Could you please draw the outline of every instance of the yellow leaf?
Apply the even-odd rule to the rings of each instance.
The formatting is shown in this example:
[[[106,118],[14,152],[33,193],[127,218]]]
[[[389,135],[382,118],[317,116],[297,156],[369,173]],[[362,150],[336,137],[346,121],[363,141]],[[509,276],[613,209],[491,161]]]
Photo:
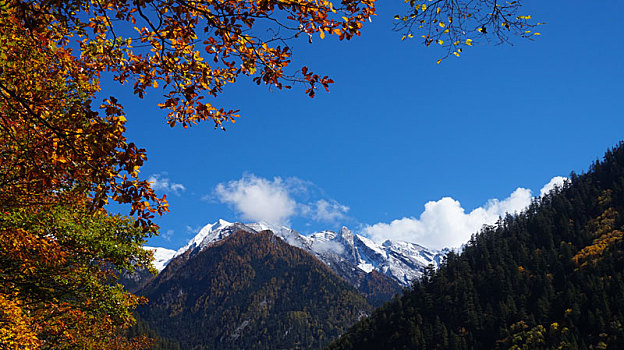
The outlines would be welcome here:
[[[118,119],[123,123],[124,123],[128,120],[124,117],[126,116],[121,115]]]
[[[422,11],[426,11],[427,7],[426,4],[422,4],[421,9]]]
[[[436,42],[440,45],[443,45],[444,43],[444,41],[440,39]]]
[[[471,46],[472,46],[472,39],[467,39],[466,41],[466,45]]]
[[[461,55],[457,52],[454,52],[452,53],[458,57]]]
[[[323,30],[321,30],[320,33],[320,38],[323,39],[325,38],[325,34]]]
[[[439,64],[440,64],[441,60],[442,59],[438,59],[436,63]]]
[[[540,35],[542,34],[537,32],[535,33],[533,34],[535,35]]]
[[[436,9],[436,13],[439,14],[441,10],[439,7]]]
[[[445,27],[445,24],[443,22],[439,22],[439,26],[443,28]]]

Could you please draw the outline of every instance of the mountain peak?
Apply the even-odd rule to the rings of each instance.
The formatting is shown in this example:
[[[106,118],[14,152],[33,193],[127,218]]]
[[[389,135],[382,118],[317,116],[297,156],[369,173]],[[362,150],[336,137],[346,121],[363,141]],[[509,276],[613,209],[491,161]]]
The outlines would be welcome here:
[[[353,244],[354,235],[347,227],[343,226],[340,230],[340,237],[346,242],[350,245],[352,246]]]
[[[212,225],[214,230],[215,229],[216,229],[225,227],[230,225],[233,224],[225,220],[221,219],[219,219],[216,223]]]
[[[221,219],[214,223],[206,225],[186,245],[176,252],[175,256],[181,255],[187,251],[196,252],[202,251],[206,247],[239,231],[243,231],[254,234],[266,230],[272,231],[274,235],[291,245],[305,250],[312,254],[354,285],[358,286],[362,273],[367,274],[375,270],[390,277],[403,286],[409,286],[414,279],[419,277],[426,266],[430,264],[438,265],[445,253],[427,249],[414,243],[389,241],[379,244],[367,238],[354,233],[344,226],[337,233],[330,231],[324,231],[305,236],[290,228],[265,222],[244,224],[240,223],[231,223]]]
[[[179,348],[186,349],[216,348],[221,349],[313,349],[322,348],[332,339],[343,333],[357,320],[371,312],[371,307],[360,293],[349,283],[331,271],[329,267],[302,249],[295,247],[266,230],[259,232],[239,229],[246,225],[235,223],[221,230],[233,231],[227,238],[174,262],[176,269],[168,269],[143,286],[139,293],[149,299],[149,304],[138,309],[140,316],[164,338],[179,342]]]
[[[235,224],[229,222],[222,219],[220,219],[216,222],[211,224],[206,225],[199,231],[197,235],[190,240],[185,246],[181,248],[176,252],[175,256],[181,255],[188,250],[191,250],[199,247],[203,247],[210,243],[217,241],[224,238],[221,234],[223,230]]]

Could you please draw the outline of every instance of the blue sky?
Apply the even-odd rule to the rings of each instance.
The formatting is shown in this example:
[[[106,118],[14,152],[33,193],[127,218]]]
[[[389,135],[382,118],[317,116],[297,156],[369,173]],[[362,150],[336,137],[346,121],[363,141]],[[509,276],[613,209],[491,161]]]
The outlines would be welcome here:
[[[172,212],[156,220],[161,227],[161,236],[150,239],[149,245],[178,249],[202,226],[222,218],[231,222],[265,218],[288,224],[303,233],[346,226],[379,239],[400,238],[438,247],[465,237],[424,229],[437,223],[452,232],[458,225],[473,230],[480,217],[489,219],[499,211],[520,206],[554,177],[582,171],[623,137],[624,28],[619,17],[624,11],[622,2],[609,0],[589,6],[586,1],[526,1],[526,12],[548,24],[540,28],[541,36],[535,41],[514,40],[514,45],[491,46],[481,45],[465,50],[461,58],[452,57],[439,64],[434,63],[443,52],[412,41],[401,41],[401,35],[392,31],[393,14],[399,13],[400,2],[379,2],[377,17],[365,26],[362,36],[349,42],[316,38],[313,44],[296,43],[293,66],[305,65],[336,80],[329,93],[320,93],[312,100],[299,87],[285,92],[256,86],[248,78],[228,87],[214,104],[240,110],[242,116],[224,132],[207,123],[188,129],[168,127],[165,122],[166,112],[155,107],[159,95],[155,92],[140,101],[125,88],[105,83],[104,94],[113,93],[126,105],[128,138],[148,150],[148,159],[141,176],[158,180],[160,193],[167,193]]]

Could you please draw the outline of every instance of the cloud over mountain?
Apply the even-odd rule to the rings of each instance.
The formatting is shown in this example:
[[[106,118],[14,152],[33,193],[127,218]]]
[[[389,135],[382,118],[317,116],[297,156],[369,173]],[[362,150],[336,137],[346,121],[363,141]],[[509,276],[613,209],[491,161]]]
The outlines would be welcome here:
[[[241,179],[231,181],[225,184],[220,182],[216,187],[215,192],[218,199],[222,202],[232,205],[236,211],[240,213],[244,219],[255,221],[264,221],[277,224],[286,224],[291,216],[295,214],[297,203],[291,197],[286,183],[280,177],[275,177],[273,180],[257,177],[252,174],[243,176]]]
[[[472,234],[478,232],[483,225],[494,224],[499,218],[507,213],[513,214],[526,208],[531,202],[533,196],[531,190],[524,188],[518,188],[503,200],[495,199],[490,199],[484,205],[466,213],[460,202],[450,197],[444,197],[437,201],[430,201],[425,204],[425,209],[419,217],[405,217],[386,223],[378,223],[364,227],[363,233],[375,241],[382,242],[388,239],[405,241],[417,243],[430,248],[440,249],[446,247],[456,248],[467,242]],[[558,176],[550,180],[540,191],[540,195],[543,195],[557,186],[561,186],[566,178]]]
[[[287,225],[292,217],[298,216],[321,222],[335,222],[346,217],[346,212],[350,209],[332,199],[326,198],[317,198],[323,195],[315,192],[322,192],[313,184],[295,177],[286,178],[276,177],[269,179],[256,176],[252,174],[245,174],[241,179],[230,181],[226,183],[220,183],[215,187],[214,194],[220,202],[228,204],[246,220],[255,221],[262,221],[274,224]]]

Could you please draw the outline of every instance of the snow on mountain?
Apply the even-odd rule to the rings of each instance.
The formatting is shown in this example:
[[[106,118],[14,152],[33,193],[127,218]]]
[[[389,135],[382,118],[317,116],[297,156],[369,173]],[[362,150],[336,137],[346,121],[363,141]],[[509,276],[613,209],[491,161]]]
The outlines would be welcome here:
[[[173,250],[159,247],[155,247],[143,246],[144,249],[152,251],[154,256],[153,266],[155,267],[158,272],[161,272],[175,255],[177,251]]]
[[[189,250],[193,252],[202,250],[209,245],[223,239],[240,230],[255,233],[265,230],[269,230],[289,244],[310,252],[344,278],[357,286],[363,274],[367,274],[375,270],[390,277],[403,286],[408,286],[415,279],[421,276],[425,267],[431,264],[437,268],[444,257],[446,252],[428,249],[413,243],[389,240],[381,244],[376,243],[365,237],[355,234],[345,227],[338,232],[324,231],[305,236],[288,227],[272,225],[264,222],[247,224],[235,223],[220,220],[202,228],[197,235],[184,246],[164,260],[167,255],[163,255],[162,269],[171,258],[181,255]]]
[[[240,230],[253,233],[256,233],[257,231],[241,223],[231,223],[221,219],[220,219],[215,223],[204,226],[194,238],[190,240],[187,244],[176,252],[174,258],[188,251],[200,251],[212,243],[219,241]]]
[[[198,247],[204,247],[210,243],[215,242],[221,239],[225,238],[223,229],[232,224],[224,220],[220,219],[216,223],[207,225],[202,228],[196,236],[192,239],[183,247],[178,250],[175,255],[176,256],[180,255],[186,251],[190,249],[194,249]]]
[[[305,250],[309,250],[309,240],[304,236],[292,229],[284,226],[279,226],[268,224],[264,222],[247,224],[244,225],[253,229],[258,232],[265,230],[269,230],[273,232],[276,236],[280,237],[286,242],[293,246],[301,248]]]
[[[420,277],[425,267],[431,264],[437,268],[444,256],[443,252],[427,249],[419,245],[407,242],[395,241],[387,241],[380,245],[365,237],[353,233],[344,226],[338,234],[328,231],[311,235],[313,242],[311,246],[313,253],[321,260],[328,264],[346,261],[363,271],[367,273],[376,270],[391,277],[403,286],[408,286],[415,279]]]

